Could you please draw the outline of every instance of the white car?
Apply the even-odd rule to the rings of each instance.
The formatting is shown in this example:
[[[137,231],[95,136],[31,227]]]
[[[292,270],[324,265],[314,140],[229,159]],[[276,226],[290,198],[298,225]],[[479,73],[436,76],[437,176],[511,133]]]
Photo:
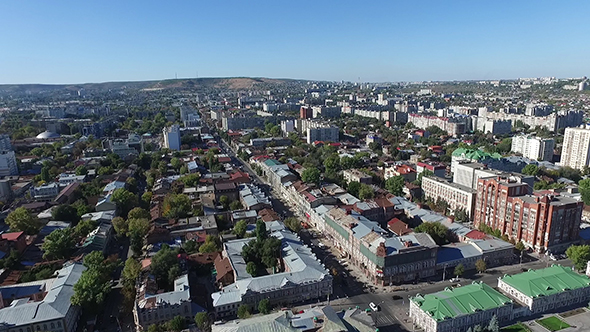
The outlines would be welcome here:
[[[451,283],[460,281],[460,279],[455,277],[456,278],[452,278],[449,280]]]
[[[373,311],[377,312],[379,309],[377,305],[375,305],[372,301],[370,304],[369,302],[369,306]]]

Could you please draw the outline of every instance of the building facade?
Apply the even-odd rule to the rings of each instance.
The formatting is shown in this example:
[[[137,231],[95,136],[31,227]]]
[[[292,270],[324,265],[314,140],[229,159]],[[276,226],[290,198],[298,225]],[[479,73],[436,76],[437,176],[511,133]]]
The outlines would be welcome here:
[[[567,166],[572,168],[581,170],[590,164],[590,128],[566,128],[565,131],[560,164],[563,166]]]
[[[517,242],[521,241],[528,247],[540,252],[549,250],[556,251],[562,251],[570,243],[577,240],[579,236],[583,202],[571,198],[540,192],[529,195],[527,185],[519,182],[513,177],[493,177],[489,178],[479,178],[478,183],[477,196],[474,217],[474,227],[486,226],[501,232]]]
[[[537,314],[555,310],[564,307],[569,307],[578,304],[585,307],[590,299],[590,277],[576,273],[571,268],[558,265],[554,265],[545,269],[533,270],[510,276],[505,276],[498,278],[498,289],[515,300],[528,308],[528,314]]]
[[[4,150],[0,150],[0,176],[4,176],[17,175],[19,174],[18,167],[14,151]]]
[[[553,152],[555,144],[554,139],[550,138],[545,138],[535,137],[524,135],[521,135],[512,137],[512,141],[511,150],[513,152],[522,154],[523,157],[528,158],[534,160],[547,161],[551,161],[553,158]]]
[[[163,129],[164,147],[169,149],[178,151],[180,150],[181,142],[181,136],[180,129],[179,125],[175,124],[171,126]]]
[[[486,327],[492,317],[496,316],[500,324],[512,320],[513,304],[510,299],[486,284],[481,282],[473,282],[473,284],[455,288],[448,288],[436,293],[425,295],[418,294],[410,300],[410,307],[409,314],[414,324],[418,325],[426,332],[464,332],[476,325]]]
[[[422,189],[426,198],[429,198],[436,202],[439,199],[446,201],[449,205],[449,209],[453,211],[461,209],[467,213],[470,218],[474,213],[476,192],[474,189],[458,184],[450,182],[442,178],[434,176],[426,176],[422,178]]]

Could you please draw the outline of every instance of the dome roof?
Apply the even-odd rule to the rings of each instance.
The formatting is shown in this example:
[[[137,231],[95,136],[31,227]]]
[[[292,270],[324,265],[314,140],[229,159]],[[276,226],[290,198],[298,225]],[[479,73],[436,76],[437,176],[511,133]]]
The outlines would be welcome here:
[[[56,138],[60,137],[60,135],[54,132],[46,131],[44,131],[36,136],[37,139],[41,139]]]

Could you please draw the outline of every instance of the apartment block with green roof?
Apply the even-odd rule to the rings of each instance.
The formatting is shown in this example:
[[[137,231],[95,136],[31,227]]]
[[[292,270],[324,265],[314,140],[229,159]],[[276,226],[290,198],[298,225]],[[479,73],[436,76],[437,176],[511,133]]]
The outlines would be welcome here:
[[[488,285],[480,282],[475,282],[471,284],[453,289],[449,288],[436,293],[425,295],[419,294],[410,300],[410,316],[414,322],[427,332],[463,332],[476,325],[486,325],[495,314],[500,323],[512,320],[513,304],[511,299],[497,291]]]
[[[559,265],[554,265],[547,268],[537,270],[533,270],[510,276],[507,275],[498,279],[498,288],[503,292],[529,308],[529,314],[541,313],[557,309],[563,307],[572,306],[577,304],[586,305],[590,299],[590,278],[585,275],[578,274],[570,268]]]

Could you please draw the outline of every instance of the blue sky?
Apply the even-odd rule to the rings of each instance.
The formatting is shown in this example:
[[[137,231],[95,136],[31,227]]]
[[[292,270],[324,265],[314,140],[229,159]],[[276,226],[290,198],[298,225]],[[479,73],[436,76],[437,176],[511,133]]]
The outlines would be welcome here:
[[[0,84],[19,83],[73,83],[140,80],[195,77],[215,77],[240,76],[337,80],[382,82],[387,81],[490,79],[546,76],[577,77],[590,74],[590,1],[381,1],[242,1],[179,0],[175,1],[22,1],[2,0],[0,4]]]

